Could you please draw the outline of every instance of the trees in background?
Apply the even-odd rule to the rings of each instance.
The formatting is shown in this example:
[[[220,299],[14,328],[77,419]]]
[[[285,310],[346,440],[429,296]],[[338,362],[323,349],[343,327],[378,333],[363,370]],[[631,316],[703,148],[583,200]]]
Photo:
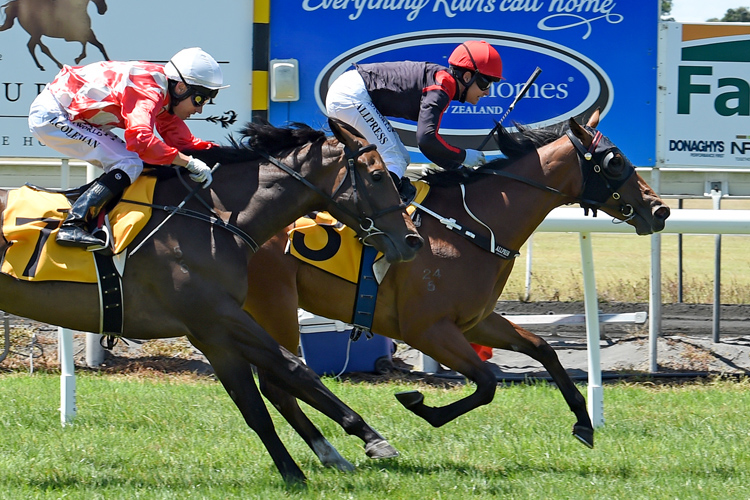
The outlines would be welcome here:
[[[734,9],[728,9],[723,18],[719,19],[715,18],[709,19],[706,21],[711,22],[750,22],[750,9],[747,7],[739,7]]]

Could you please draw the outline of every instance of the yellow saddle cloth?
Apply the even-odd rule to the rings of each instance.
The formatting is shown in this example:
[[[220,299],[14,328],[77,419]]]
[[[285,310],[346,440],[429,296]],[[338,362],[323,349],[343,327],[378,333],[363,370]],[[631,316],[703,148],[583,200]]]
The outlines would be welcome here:
[[[360,274],[361,256],[363,247],[354,230],[342,224],[326,212],[318,212],[313,219],[308,216],[298,219],[295,223],[293,228],[288,232],[289,240],[286,251],[295,257],[322,270],[353,283],[357,283]],[[417,189],[417,194],[414,201],[421,203],[426,197],[430,189],[429,185],[421,181],[414,181],[414,185]],[[417,209],[411,204],[407,209],[407,213],[411,214]],[[382,253],[378,253],[376,261],[383,257]]]
[[[9,191],[7,207],[2,216],[2,234],[9,245],[3,256],[0,272],[26,281],[68,281],[90,283],[97,283],[96,269],[92,253],[81,249],[61,246],[55,242],[56,234],[71,205],[64,194],[38,190],[28,186]],[[114,254],[121,253],[150,219],[152,207],[120,201],[108,215],[114,242]],[[152,204],[156,178],[151,176],[140,176],[123,194],[123,199]]]

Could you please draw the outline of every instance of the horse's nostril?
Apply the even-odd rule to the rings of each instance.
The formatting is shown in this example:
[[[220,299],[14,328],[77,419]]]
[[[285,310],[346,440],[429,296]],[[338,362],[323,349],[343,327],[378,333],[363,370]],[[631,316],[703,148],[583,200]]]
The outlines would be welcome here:
[[[424,246],[424,241],[422,237],[418,235],[406,235],[406,241],[409,247],[416,250],[420,249]]]
[[[653,211],[654,218],[655,217],[664,220],[665,220],[670,216],[671,212],[670,208],[669,207],[665,205],[661,205]]]

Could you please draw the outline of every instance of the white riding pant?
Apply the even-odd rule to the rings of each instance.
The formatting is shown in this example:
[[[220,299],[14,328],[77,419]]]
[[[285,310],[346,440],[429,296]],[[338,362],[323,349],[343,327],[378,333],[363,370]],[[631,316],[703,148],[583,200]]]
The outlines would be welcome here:
[[[72,121],[51,92],[46,87],[31,104],[28,121],[31,133],[42,143],[69,158],[74,158],[85,161],[101,168],[106,172],[116,169],[122,170],[129,176],[131,183],[139,176],[143,169],[143,163],[137,154],[127,149],[124,141],[112,132],[98,128],[86,122]]]
[[[371,143],[377,145],[377,149],[388,169],[400,177],[404,176],[407,167],[410,162],[410,155],[400,138],[390,123],[378,110],[373,104],[362,78],[356,70],[349,70],[337,78],[329,88],[326,98],[326,111],[328,116],[342,120],[355,128]]]

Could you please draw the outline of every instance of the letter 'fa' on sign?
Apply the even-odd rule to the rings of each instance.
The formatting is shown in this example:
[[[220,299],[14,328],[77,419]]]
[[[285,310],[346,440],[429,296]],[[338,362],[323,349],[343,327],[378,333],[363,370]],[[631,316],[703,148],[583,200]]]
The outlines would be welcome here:
[[[660,32],[660,46],[665,48],[661,60],[659,104],[664,120],[662,138],[657,147],[658,163],[665,166],[736,167],[744,169],[750,167],[750,127],[748,123],[750,112],[750,25],[735,25],[664,23]]]

